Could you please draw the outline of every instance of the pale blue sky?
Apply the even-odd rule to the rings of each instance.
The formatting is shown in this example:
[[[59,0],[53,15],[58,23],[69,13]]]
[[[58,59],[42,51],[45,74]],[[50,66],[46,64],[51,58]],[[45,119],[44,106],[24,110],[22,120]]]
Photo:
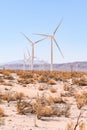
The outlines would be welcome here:
[[[28,47],[31,54],[31,47],[28,43],[26,39],[20,34],[20,32],[24,32],[32,41],[35,41],[42,38],[43,37],[31,35],[34,33],[46,33],[51,34],[54,30],[58,24],[62,17],[63,21],[55,36],[56,40],[57,40],[62,51],[64,56],[64,60],[62,57],[59,52],[57,48],[54,43],[54,63],[60,63],[78,61],[87,61],[87,0],[0,0],[0,63],[3,63],[16,60],[23,59],[23,55],[26,50]],[[47,61],[50,62],[50,47],[49,40],[45,40],[37,45],[36,47],[35,45],[35,56],[39,58]]]

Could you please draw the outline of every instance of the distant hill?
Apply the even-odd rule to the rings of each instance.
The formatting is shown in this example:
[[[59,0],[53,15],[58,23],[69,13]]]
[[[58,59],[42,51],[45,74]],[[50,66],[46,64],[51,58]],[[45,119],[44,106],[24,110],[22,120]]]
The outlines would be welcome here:
[[[87,62],[71,62],[73,63],[69,63],[55,64],[53,66],[54,70],[63,71],[80,71],[87,72]],[[0,67],[1,69],[5,69],[18,70],[22,70],[24,69],[29,70],[30,68],[30,64],[27,62],[24,66],[24,64],[23,60],[19,60],[19,61],[10,62],[2,65]],[[46,62],[42,61],[34,61],[34,69],[37,70],[50,70],[50,64]]]

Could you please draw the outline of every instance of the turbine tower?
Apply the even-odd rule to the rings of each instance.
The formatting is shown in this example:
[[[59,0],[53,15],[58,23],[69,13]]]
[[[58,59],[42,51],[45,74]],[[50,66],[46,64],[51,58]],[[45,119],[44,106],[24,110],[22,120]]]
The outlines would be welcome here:
[[[54,36],[55,36],[56,33],[58,29],[62,22],[62,20],[61,20],[56,28],[53,33],[54,34],[48,35],[50,34],[34,34],[36,35],[40,35],[46,37],[50,39],[51,47],[51,63],[50,70],[53,71],[53,43],[55,43],[62,56],[64,57],[60,48]]]
[[[35,45],[39,42],[45,39],[45,38],[42,39],[35,42],[31,41],[25,34],[21,32],[21,33],[28,41],[32,47],[32,51],[31,62],[31,70],[35,69],[33,68],[34,64],[34,45]]]
[[[27,61],[26,56],[24,52],[24,54],[23,65],[23,69],[25,72],[26,68],[26,59]]]

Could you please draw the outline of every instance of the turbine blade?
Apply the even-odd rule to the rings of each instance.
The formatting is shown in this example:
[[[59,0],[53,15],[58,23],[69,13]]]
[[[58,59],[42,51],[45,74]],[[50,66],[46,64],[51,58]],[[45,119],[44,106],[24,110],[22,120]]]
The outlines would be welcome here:
[[[45,34],[35,34],[33,35],[38,35],[48,37],[51,35]]]
[[[64,58],[63,54],[56,40],[54,39],[56,38],[53,39],[55,43],[61,54],[63,58]]]
[[[30,58],[30,53],[27,47],[27,52]]]
[[[22,35],[28,40],[31,45],[34,44],[25,34],[21,32]]]
[[[24,52],[24,63],[26,60],[26,56]]]
[[[53,33],[54,36],[57,31],[62,22],[62,18],[61,20],[56,28]]]
[[[41,39],[35,42],[35,44],[42,41],[46,39],[47,38],[42,38],[44,39]]]

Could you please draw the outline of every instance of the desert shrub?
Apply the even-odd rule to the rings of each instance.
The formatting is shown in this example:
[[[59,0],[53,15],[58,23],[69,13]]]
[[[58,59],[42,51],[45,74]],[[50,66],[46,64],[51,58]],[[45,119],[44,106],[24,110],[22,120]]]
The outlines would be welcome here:
[[[23,92],[21,92],[13,94],[12,98],[13,96],[13,100],[19,100],[19,101],[23,100],[25,96]]]
[[[80,110],[83,106],[87,104],[87,92],[83,91],[82,93],[76,93],[75,96],[76,101],[77,105],[77,106]]]
[[[2,85],[7,86],[13,86],[12,83],[8,82],[3,82]]]
[[[48,79],[48,78],[45,74],[44,76],[42,75],[38,78],[38,82],[41,83],[47,83]]]
[[[62,96],[60,95],[54,95],[56,96],[52,96],[52,99],[54,103],[59,103],[63,102]]]
[[[77,121],[75,123],[73,122],[67,124],[66,130],[77,130],[79,127],[79,130],[86,130],[86,123],[82,121],[84,120],[80,120],[82,112],[81,114],[81,111],[78,117],[77,116]]]
[[[44,86],[40,86],[39,85],[38,90],[41,91],[45,90]]]
[[[29,78],[29,82],[32,84],[36,83],[35,82],[35,79],[33,78]]]
[[[53,111],[53,115],[55,115],[59,117],[60,116],[64,115],[65,117],[69,117],[70,115],[70,107],[72,107],[68,104],[63,102],[62,103],[54,104],[52,107]]]
[[[0,117],[0,126],[3,125],[5,125],[5,118],[4,117]]]
[[[30,81],[27,79],[19,79],[18,81],[21,85],[30,84]]]
[[[1,97],[4,101],[5,100],[9,101],[9,93],[5,93],[4,94],[3,93]]]
[[[43,97],[45,96],[40,97],[41,96],[37,97],[36,105],[35,110],[36,108],[36,114],[38,119],[39,119],[44,116],[47,117],[48,116],[49,117],[55,115],[56,116],[60,116],[64,115],[65,117],[69,117],[70,113],[70,105],[66,103],[63,101],[58,103],[54,103],[53,98],[50,99],[52,100],[48,100],[48,98]]]
[[[33,74],[30,74],[26,73],[22,75],[20,75],[20,78],[26,79],[33,78]]]
[[[9,101],[7,102],[14,101],[21,100],[25,97],[24,93],[21,92],[17,93],[7,92],[9,93],[5,93],[1,95],[3,96],[1,98],[4,100]]]
[[[74,125],[71,121],[71,123],[68,123],[65,130],[74,130]]]
[[[35,112],[31,104],[29,103],[31,102],[22,101],[18,101],[16,106],[17,108],[18,115],[19,114],[25,114],[23,115],[31,113],[35,113]]]
[[[3,84],[4,82],[3,78],[1,76],[0,78],[0,84]]]
[[[15,79],[10,75],[7,76],[6,74],[4,77],[4,79],[13,80]]]
[[[51,79],[46,83],[49,85],[56,85],[56,81],[52,79]]]
[[[86,123],[82,121],[79,123],[79,130],[86,130]]]
[[[65,82],[63,87],[64,91],[71,91],[71,89],[72,89],[70,85],[66,83]]]
[[[4,115],[4,111],[1,107],[0,110],[0,117],[4,116],[5,114]]]
[[[51,87],[50,90],[50,92],[55,93],[57,92],[57,88],[53,87]]]
[[[87,78],[84,74],[83,76],[79,78],[75,78],[75,76],[72,80],[73,84],[75,84],[81,86],[87,86]]]
[[[36,112],[37,116],[37,117],[39,120],[42,116],[49,117],[53,115],[53,111],[51,106],[44,106],[46,107],[39,106],[37,110],[37,114]]]
[[[78,85],[81,86],[87,86],[87,81],[83,79],[81,79],[78,81]]]

